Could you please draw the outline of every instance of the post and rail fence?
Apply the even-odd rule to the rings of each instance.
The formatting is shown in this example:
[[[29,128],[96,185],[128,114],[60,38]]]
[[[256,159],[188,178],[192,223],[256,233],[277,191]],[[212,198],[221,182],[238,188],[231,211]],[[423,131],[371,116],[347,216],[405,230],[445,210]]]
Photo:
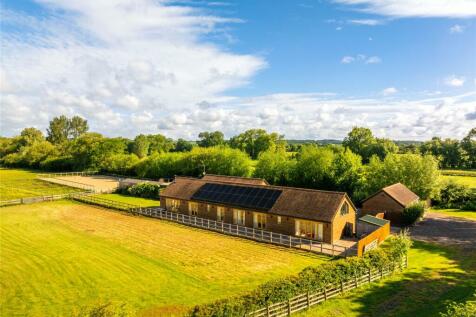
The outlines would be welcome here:
[[[351,290],[393,274],[397,271],[403,271],[408,265],[408,258],[406,257],[399,263],[392,263],[391,265],[378,269],[374,268],[369,270],[364,274],[353,278],[344,282],[334,284],[330,284],[320,290],[313,292],[305,292],[281,302],[271,304],[247,314],[246,317],[280,317],[289,316],[294,313],[309,309],[313,306]]]

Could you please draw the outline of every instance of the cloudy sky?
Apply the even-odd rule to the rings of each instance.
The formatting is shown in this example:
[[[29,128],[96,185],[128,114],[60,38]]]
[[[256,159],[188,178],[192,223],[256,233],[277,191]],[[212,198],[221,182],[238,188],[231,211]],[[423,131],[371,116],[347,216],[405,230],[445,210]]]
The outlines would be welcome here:
[[[133,136],[139,133],[162,133],[175,138],[195,139],[201,130],[221,130],[229,137],[246,129],[259,127],[285,134],[287,138],[308,139],[341,138],[354,126],[370,126],[376,135],[400,139],[426,140],[434,136],[462,138],[476,123],[476,0],[209,0],[1,0],[1,52],[0,87],[1,109],[0,125],[1,135],[15,135],[26,125],[44,129],[52,117],[62,114],[83,116],[88,119],[92,130],[111,136]]]

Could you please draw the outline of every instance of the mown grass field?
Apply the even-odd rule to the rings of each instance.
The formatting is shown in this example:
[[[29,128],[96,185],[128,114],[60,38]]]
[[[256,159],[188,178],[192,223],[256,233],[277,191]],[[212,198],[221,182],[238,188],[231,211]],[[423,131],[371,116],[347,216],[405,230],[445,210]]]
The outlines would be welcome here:
[[[77,191],[78,189],[51,183],[40,180],[36,178],[36,173],[31,171],[10,169],[0,169],[0,200],[9,200],[28,197],[32,197],[46,195],[64,194]]]
[[[436,213],[440,213],[448,216],[461,218],[473,220],[476,220],[476,211],[467,211],[459,209],[442,209],[432,208],[428,210]]]
[[[476,188],[476,176],[459,176],[447,175],[443,175],[441,176],[443,180],[450,180],[456,182],[456,183],[469,186],[471,188]]]
[[[125,203],[136,205],[143,207],[158,206],[160,206],[160,200],[148,199],[143,198],[124,195],[118,194],[97,194],[99,195],[95,195],[95,196],[106,199],[120,202]]]
[[[307,312],[295,315],[303,317],[338,317],[377,316],[388,317],[392,316],[405,317],[430,317],[439,316],[439,312],[444,311],[448,301],[454,300],[460,302],[470,298],[476,288],[476,253],[472,251],[463,251],[454,247],[446,247],[428,243],[416,242],[409,254],[409,268],[402,273],[373,284],[351,291],[347,294],[316,306]]]
[[[1,251],[0,272],[0,316],[68,316],[75,307],[101,302],[124,303],[144,316],[155,316],[170,313],[180,313],[193,305],[226,297],[253,289],[265,281],[296,273],[307,266],[319,264],[329,260],[328,258],[266,245],[149,218],[130,216],[108,210],[68,201],[51,202],[2,208],[0,215],[0,237]]]

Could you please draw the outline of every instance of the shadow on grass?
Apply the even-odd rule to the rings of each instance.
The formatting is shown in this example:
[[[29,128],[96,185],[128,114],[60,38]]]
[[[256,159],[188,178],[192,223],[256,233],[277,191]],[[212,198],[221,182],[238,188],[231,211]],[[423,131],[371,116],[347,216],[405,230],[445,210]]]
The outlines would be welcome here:
[[[415,263],[411,263],[413,258],[409,257],[409,268],[400,274],[385,280],[375,286],[371,286],[364,290],[352,300],[358,304],[357,316],[397,316],[401,317],[408,316],[414,317],[439,316],[439,312],[444,311],[449,301],[464,301],[472,296],[476,286],[476,275],[475,271],[476,253],[455,248],[445,247],[423,242],[415,242],[413,249]],[[438,262],[440,258],[444,257],[444,261]],[[423,256],[417,253],[422,252]]]

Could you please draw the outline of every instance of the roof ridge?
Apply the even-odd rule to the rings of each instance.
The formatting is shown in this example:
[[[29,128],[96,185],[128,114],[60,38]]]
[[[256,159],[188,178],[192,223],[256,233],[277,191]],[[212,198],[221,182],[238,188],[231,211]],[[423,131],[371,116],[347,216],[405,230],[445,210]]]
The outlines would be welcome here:
[[[214,176],[230,178],[240,178],[245,179],[260,180],[267,181],[263,178],[252,177],[238,176],[229,175],[211,174],[206,174],[200,179],[202,179],[207,176]]]

